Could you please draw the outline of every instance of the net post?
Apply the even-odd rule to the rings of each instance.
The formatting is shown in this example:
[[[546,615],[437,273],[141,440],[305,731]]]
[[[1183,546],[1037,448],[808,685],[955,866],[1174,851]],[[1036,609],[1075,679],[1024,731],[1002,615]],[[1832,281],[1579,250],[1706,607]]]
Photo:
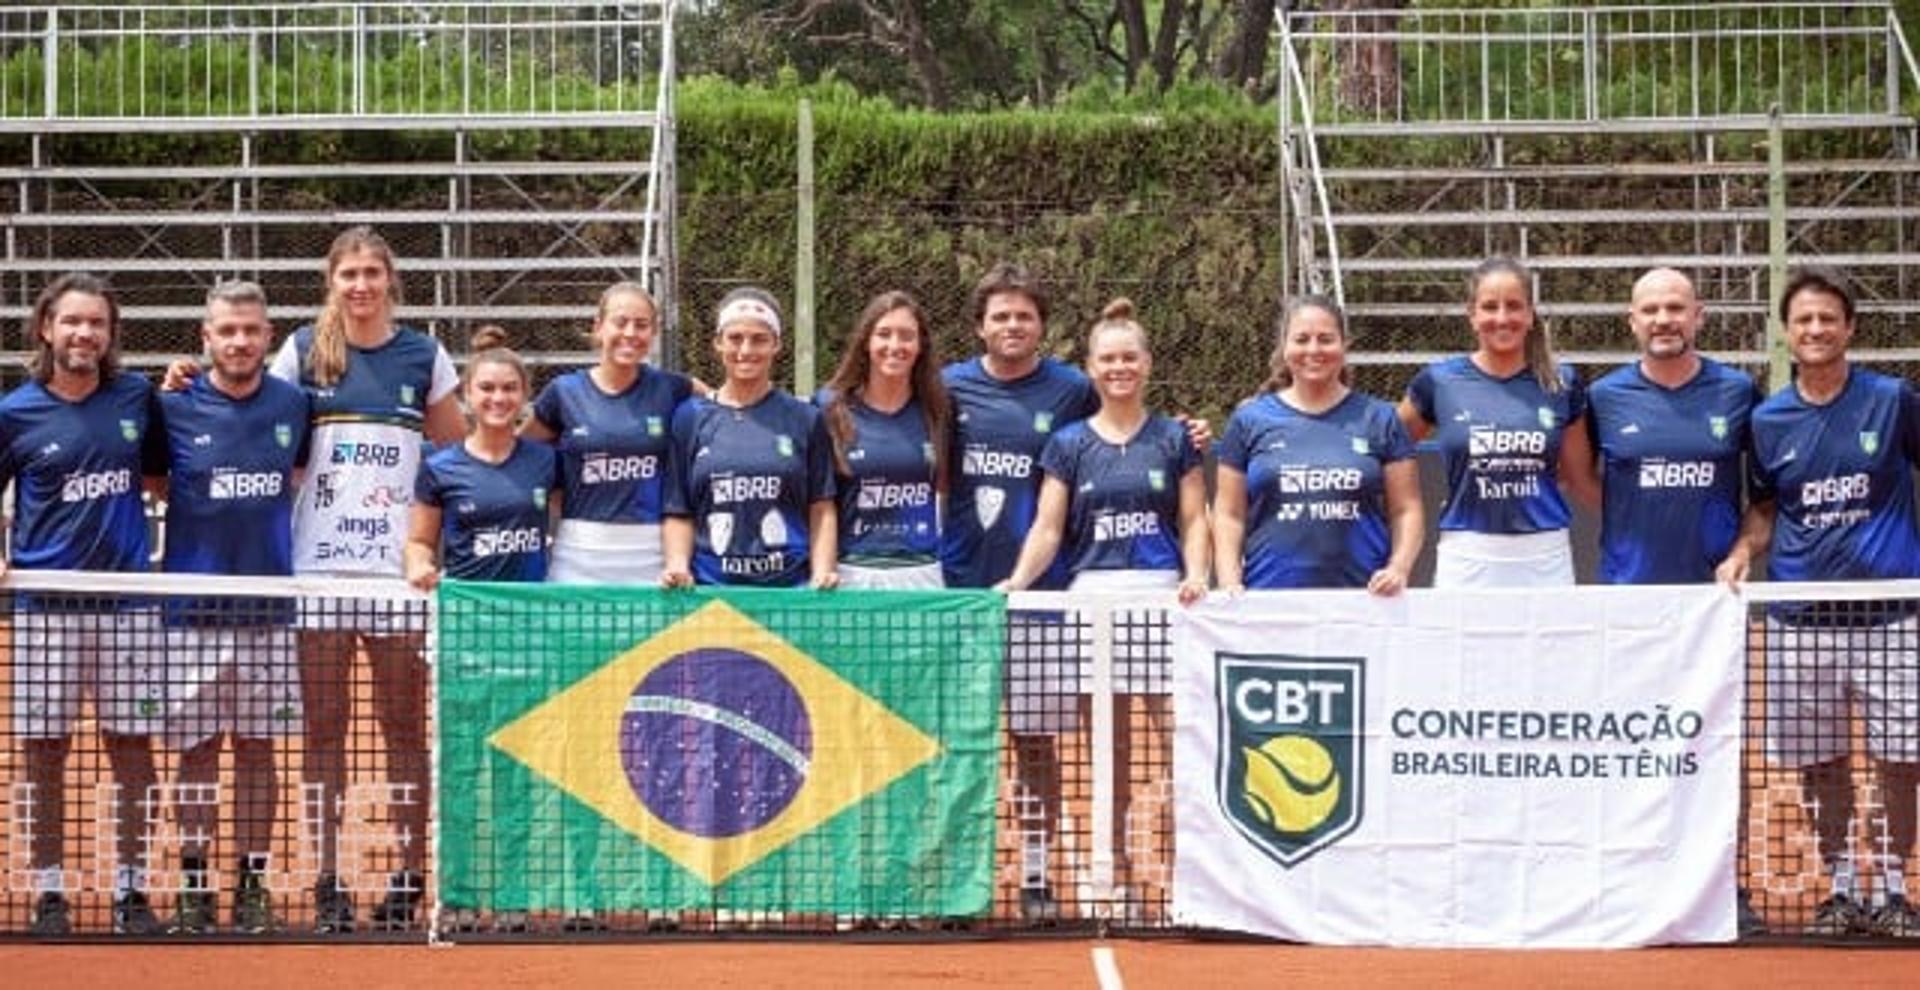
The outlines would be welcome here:
[[[1093,901],[1104,909],[1113,908],[1115,855],[1112,841],[1115,817],[1115,749],[1112,604],[1103,598],[1083,608],[1090,632],[1090,751],[1092,772],[1089,832],[1090,868]]]
[[[439,798],[442,792],[441,767],[443,725],[441,718],[438,676],[440,626],[437,606],[438,593],[426,597],[423,607],[426,614],[426,635],[423,651],[428,674],[426,678],[426,716],[428,720],[428,783],[426,879],[422,893],[427,905],[427,943],[429,947],[443,947],[455,944],[442,938],[441,921],[442,905],[439,893],[441,854],[441,817],[438,811]]]

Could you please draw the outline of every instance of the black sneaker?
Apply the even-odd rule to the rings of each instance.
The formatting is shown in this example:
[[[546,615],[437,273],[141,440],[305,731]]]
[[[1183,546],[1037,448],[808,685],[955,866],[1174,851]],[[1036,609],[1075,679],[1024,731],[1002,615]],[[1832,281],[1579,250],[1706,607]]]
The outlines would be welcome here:
[[[314,889],[315,919],[315,931],[322,934],[351,934],[355,928],[354,906],[348,893],[341,889],[334,874],[321,874]]]
[[[55,892],[43,892],[36,901],[29,934],[38,938],[57,938],[71,934],[70,906],[63,894]]]
[[[607,922],[593,910],[580,910],[568,913],[561,921],[560,930],[566,933],[598,933],[608,930]]]
[[[128,891],[115,896],[112,909],[113,930],[116,935],[149,936],[161,933],[163,927],[152,909],[147,895],[140,891]]]
[[[271,895],[262,876],[253,872],[242,873],[233,908],[233,927],[236,933],[253,935],[271,933],[277,926],[271,903]],[[348,907],[348,922],[351,923],[351,906],[349,902]]]
[[[1873,934],[1904,938],[1920,937],[1920,912],[1902,895],[1893,895],[1882,905],[1873,910],[1868,921],[1869,928]]]
[[[424,881],[420,874],[407,870],[401,870],[391,875],[386,896],[374,909],[371,920],[376,930],[394,931],[412,929],[416,909],[423,897]]]
[[[1865,909],[1848,895],[1836,894],[1819,903],[1816,907],[1813,920],[1806,928],[1805,934],[1816,937],[1842,937],[1869,933],[1871,920]]]
[[[1737,937],[1742,939],[1762,937],[1770,933],[1765,919],[1752,905],[1749,893],[1746,889],[1738,889],[1736,902],[1737,914]]]
[[[176,903],[175,915],[169,928],[171,934],[192,935],[202,935],[212,933],[216,928],[217,908],[214,893],[203,889],[189,889],[180,892]]]
[[[1060,916],[1059,906],[1048,889],[1042,888],[1026,888],[1021,891],[1020,900],[1020,912],[1022,920],[1044,927],[1049,927],[1058,923]]]

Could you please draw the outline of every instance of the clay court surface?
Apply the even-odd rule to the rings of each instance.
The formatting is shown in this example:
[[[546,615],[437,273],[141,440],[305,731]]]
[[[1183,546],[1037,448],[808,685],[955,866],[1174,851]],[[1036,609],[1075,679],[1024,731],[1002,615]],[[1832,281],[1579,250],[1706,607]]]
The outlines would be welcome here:
[[[1602,952],[1482,952],[1352,949],[1166,940],[1109,942],[1028,940],[991,942],[804,945],[740,941],[638,946],[578,945],[427,947],[411,946],[0,946],[0,969],[9,988],[138,986],[143,990],[269,987],[676,987],[723,988],[972,987],[1433,987],[1768,987],[1831,984],[1857,988],[1920,985],[1920,953],[1899,949],[1771,948],[1703,948]],[[1113,981],[1103,985],[1095,963],[1097,949],[1111,949]]]

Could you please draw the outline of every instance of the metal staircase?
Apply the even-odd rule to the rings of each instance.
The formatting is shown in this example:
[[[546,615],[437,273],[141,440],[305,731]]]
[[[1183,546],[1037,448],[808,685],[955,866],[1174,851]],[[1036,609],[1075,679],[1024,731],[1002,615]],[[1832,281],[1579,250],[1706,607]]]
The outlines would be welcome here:
[[[1463,278],[1484,256],[1507,253],[1535,270],[1541,307],[1563,356],[1579,364],[1617,364],[1632,348],[1623,317],[1631,283],[1643,269],[1666,264],[1691,273],[1709,310],[1702,348],[1747,366],[1765,365],[1768,219],[1766,131],[1777,105],[1788,165],[1790,258],[1839,266],[1858,281],[1863,294],[1862,345],[1865,358],[1913,373],[1920,361],[1911,333],[1920,316],[1920,150],[1912,108],[1920,103],[1920,72],[1889,3],[1810,2],[1497,10],[1373,11],[1282,14],[1280,118],[1289,291],[1319,290],[1342,297],[1352,315],[1368,388],[1395,395],[1420,364],[1467,347]]]
[[[28,349],[20,322],[39,287],[59,272],[84,269],[108,277],[122,297],[128,363],[149,366],[198,347],[196,328],[205,290],[218,279],[245,276],[266,286],[282,330],[312,316],[321,302],[324,251],[338,229],[363,222],[381,231],[398,251],[407,300],[399,315],[458,346],[478,322],[503,323],[534,364],[576,363],[600,288],[621,278],[645,282],[658,295],[669,327],[675,315],[673,7],[672,2],[364,2],[355,3],[47,6],[0,10],[0,227],[0,318],[6,318],[5,350]]]

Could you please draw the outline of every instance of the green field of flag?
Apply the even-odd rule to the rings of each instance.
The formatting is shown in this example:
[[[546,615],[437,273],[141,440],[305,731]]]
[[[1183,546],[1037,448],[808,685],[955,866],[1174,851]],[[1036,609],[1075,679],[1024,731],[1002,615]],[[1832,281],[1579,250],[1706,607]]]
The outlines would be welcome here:
[[[505,910],[739,909],[872,915],[965,916],[984,913],[991,900],[1005,601],[985,592],[817,592],[790,590],[698,590],[449,583],[440,586],[437,652],[440,896],[446,907]]]

